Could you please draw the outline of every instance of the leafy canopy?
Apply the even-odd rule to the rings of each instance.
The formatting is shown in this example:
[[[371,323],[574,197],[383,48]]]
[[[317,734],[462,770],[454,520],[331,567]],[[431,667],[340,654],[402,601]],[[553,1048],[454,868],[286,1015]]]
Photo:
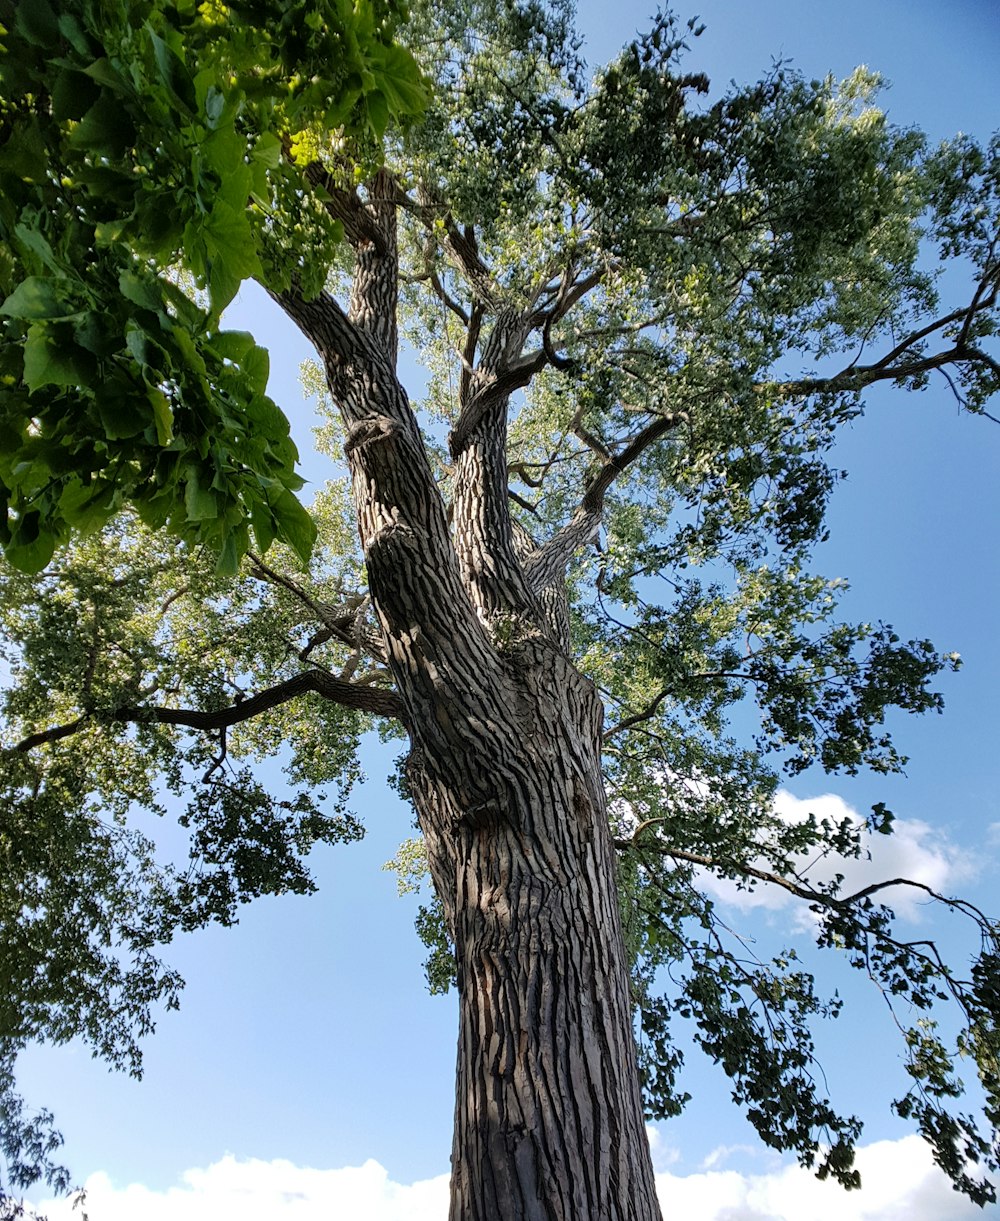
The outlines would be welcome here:
[[[784,820],[774,809],[780,769],[897,772],[906,763],[885,725],[894,710],[940,710],[934,677],[960,660],[885,624],[844,622],[837,606],[846,584],[810,570],[837,471],[829,451],[877,381],[916,391],[940,375],[974,414],[997,389],[999,148],[961,137],[938,148],[886,121],[874,73],[812,82],[779,65],[763,81],[716,96],[683,57],[698,30],[666,16],[593,76],[582,62],[568,2],[414,3],[404,26],[368,7],[260,6],[92,6],[38,22],[3,9],[7,44],[0,170],[11,179],[0,208],[9,242],[1,474],[10,501],[8,558],[24,572],[42,568],[70,527],[89,527],[35,583],[11,568],[3,574],[4,633],[14,674],[5,699],[1,885],[10,1059],[25,1040],[84,1037],[107,1058],[138,1069],[137,1039],[179,983],[157,952],[176,930],[222,919],[257,892],[307,887],[302,857],[314,840],[354,838],[358,824],[311,795],[317,784],[349,791],[360,733],[398,711],[349,516],[346,485],[335,478],[314,502],[315,541],[296,504],[287,421],[265,395],[266,359],[252,339],[214,329],[240,278],[253,275],[286,304],[347,294],[380,136],[400,218],[401,330],[429,372],[417,411],[445,499],[454,478],[446,434],[512,312],[524,320],[522,347],[489,372],[513,390],[505,450],[513,518],[528,552],[567,545],[570,649],[605,701],[604,769],[616,840],[649,1114],[665,1118],[683,1107],[678,1021],[722,1068],[763,1139],[850,1186],[860,1122],[827,1100],[813,1058],[813,1022],[837,1015],[795,947],[760,959],[716,915],[703,875],[785,889],[811,912],[818,950],[837,950],[871,980],[899,1020],[912,1087],[894,1107],[916,1121],[954,1182],[979,1203],[991,1199],[999,1115],[997,926],[966,902],[935,895],[974,929],[968,973],[896,928],[880,884],[853,893],[808,862],[852,860],[893,823],[880,804],[866,821]],[[432,987],[447,988],[453,965],[440,907],[432,897],[420,914]],[[12,1181],[26,1183],[46,1162],[8,1101]],[[191,844],[169,868],[152,850],[156,826],[177,804]],[[958,1057],[975,1065],[985,1091],[985,1127],[959,1110]],[[928,251],[958,265],[973,285],[964,300],[940,302]],[[291,788],[268,794],[248,769],[255,759],[281,755]],[[421,843],[408,840],[397,861],[406,886],[421,876]],[[329,400],[320,441],[336,465],[343,436]],[[432,93],[387,40],[394,29],[416,53]],[[224,556],[174,546],[150,528],[163,524]],[[192,302],[171,269],[183,270],[206,296]],[[515,626],[492,624],[498,649]],[[390,131],[386,115],[418,121]]]

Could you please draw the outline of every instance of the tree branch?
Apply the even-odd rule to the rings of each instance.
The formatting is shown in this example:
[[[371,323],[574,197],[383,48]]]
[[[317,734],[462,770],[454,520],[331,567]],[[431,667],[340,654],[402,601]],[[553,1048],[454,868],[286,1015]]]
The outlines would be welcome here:
[[[333,175],[317,160],[305,166],[304,175],[307,181],[321,192],[321,198],[328,213],[342,224],[348,241],[356,248],[365,244],[372,244],[380,255],[384,253],[384,238],[368,213],[354,186],[347,188],[339,185]]]
[[[318,621],[323,624],[323,630],[312,637],[305,648],[299,654],[299,659],[305,661],[312,650],[328,640],[335,639],[354,648],[361,646],[377,661],[385,662],[384,644],[374,631],[364,631],[358,617],[361,609],[368,601],[368,595],[359,593],[352,596],[344,603],[336,607],[312,597],[299,582],[269,567],[259,555],[251,551],[247,556],[253,574],[260,579],[284,588],[313,613]]]
[[[858,390],[879,381],[892,380],[915,376],[954,364],[971,363],[985,364],[995,374],[1000,375],[1000,367],[994,359],[977,347],[968,344],[967,339],[974,315],[993,307],[1000,293],[1000,278],[995,271],[983,276],[969,306],[954,310],[907,335],[879,360],[869,365],[852,364],[828,378],[807,378],[777,383],[760,383],[754,388],[759,392],[778,390],[786,394],[804,394]],[[909,360],[905,359],[924,339],[960,322],[962,327],[954,346],[930,356],[915,356]],[[992,289],[987,295],[983,294],[992,281]]]
[[[465,448],[470,438],[477,430],[493,408],[501,403],[505,404],[512,393],[527,386],[531,380],[547,363],[547,357],[543,349],[515,360],[497,372],[479,378],[479,385],[464,405],[458,420],[449,437],[449,448],[453,457],[457,458]]]
[[[276,291],[264,284],[265,290],[310,341],[324,359],[354,360],[375,357],[375,352],[365,343],[365,337],[351,321],[338,302],[325,291],[307,301],[295,284],[284,290]]]
[[[582,504],[583,508],[598,512],[602,511],[604,495],[619,476],[623,473],[654,443],[680,424],[688,422],[688,415],[684,411],[656,416],[620,453],[604,463],[589,483]]]
[[[440,244],[450,263],[468,283],[474,294],[492,313],[501,308],[503,293],[480,256],[473,229],[460,230],[448,205],[435,196],[424,183],[417,187],[416,201],[398,187],[395,197],[396,204],[415,217]],[[438,220],[444,229],[435,224]]]
[[[575,553],[594,540],[600,527],[605,494],[617,478],[655,442],[688,418],[685,412],[655,417],[618,455],[609,457],[589,479],[582,502],[568,522],[529,558],[525,566],[525,575],[531,589],[536,592],[550,584],[563,572]]]
[[[299,674],[240,702],[219,710],[207,711],[154,706],[146,707],[123,706],[119,708],[89,712],[69,723],[32,734],[7,749],[6,753],[25,753],[41,745],[52,743],[72,735],[92,725],[133,723],[177,725],[205,732],[221,730],[249,719],[307,693],[316,693],[331,701],[353,709],[406,722],[404,704],[394,692],[343,681],[322,670],[314,669]]]
[[[742,862],[737,865],[667,845],[661,842],[656,847],[670,857],[713,870],[721,868],[731,872],[735,869],[744,875],[782,888],[797,897],[818,905],[842,910],[891,887],[902,886],[921,891],[935,901],[969,916],[985,927],[991,924],[989,918],[971,902],[942,895],[926,884],[902,877],[893,878],[870,884],[847,896],[839,896],[825,892],[775,873]],[[639,825],[629,839],[614,839],[615,846],[620,849],[636,848],[638,835],[649,826],[665,821],[661,819],[649,819]]]

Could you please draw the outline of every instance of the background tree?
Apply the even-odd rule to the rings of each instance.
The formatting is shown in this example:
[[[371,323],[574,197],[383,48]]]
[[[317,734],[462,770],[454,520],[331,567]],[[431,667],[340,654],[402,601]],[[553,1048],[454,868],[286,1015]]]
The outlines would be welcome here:
[[[881,725],[887,707],[928,709],[940,700],[928,689],[940,658],[928,642],[835,620],[836,585],[807,573],[833,475],[822,458],[838,429],[880,379],[918,387],[932,371],[947,375],[967,408],[981,412],[998,371],[986,345],[995,331],[996,152],[962,141],[929,151],[917,134],[896,131],[872,104],[877,80],[862,71],[839,86],[777,70],[712,106],[698,104],[707,82],[678,67],[682,31],[667,17],[589,85],[562,6],[453,5],[445,15],[416,8],[407,35],[435,82],[435,100],[417,129],[392,139],[382,168],[357,171],[355,146],[340,131],[273,159],[267,223],[249,231],[270,260],[251,269],[314,342],[329,392],[332,452],[345,452],[352,478],[360,551],[351,542],[343,484],[332,483],[316,504],[319,540],[304,576],[289,558],[249,552],[243,577],[223,581],[199,550],[181,553],[126,517],[78,545],[38,582],[12,574],[4,586],[18,680],[7,699],[10,1057],[27,1038],[85,1035],[108,1057],[137,1065],[134,1037],[177,981],[155,951],[176,929],[233,917],[237,902],[264,891],[308,886],[300,856],[314,841],[358,832],[348,816],[320,808],[308,793],[318,783],[348,787],[354,744],[372,715],[406,733],[411,742],[404,784],[415,802],[436,901],[423,914],[433,984],[460,984],[459,1106],[454,1147],[453,1215],[658,1216],[645,1144],[631,1023],[642,1021],[647,1109],[677,1111],[672,1014],[690,1017],[766,1140],[850,1185],[858,1122],[838,1114],[817,1087],[810,1064],[809,1020],[829,1010],[792,956],[749,962],[698,888],[699,870],[794,891],[815,914],[819,943],[843,948],[893,1003],[927,1011],[952,1000],[987,1090],[987,1130],[996,1120],[995,944],[992,924],[960,901],[982,934],[982,951],[964,982],[928,945],[895,935],[877,887],[852,895],[809,879],[804,858],[861,851],[859,828],[786,823],[772,809],[776,778],[763,762],[891,771],[902,763]],[[926,1020],[905,1031],[915,1090],[896,1109],[917,1119],[942,1164],[973,1198],[990,1198],[968,1161],[996,1161],[987,1136],[950,1111],[952,1054]],[[200,472],[172,484],[169,512],[150,512],[143,455],[127,453],[121,494],[154,522],[223,546],[224,577],[250,542]],[[37,321],[17,313],[35,291],[16,274],[4,307],[24,446],[45,436],[47,393],[71,409],[75,381],[29,384]],[[187,791],[193,855],[179,870],[162,865],[129,811]],[[975,275],[967,301],[943,308],[916,262],[921,225]],[[236,761],[288,744],[302,792],[281,806]],[[424,402],[413,411],[395,373],[396,327],[426,356],[433,375]],[[10,1101],[7,1151],[23,1180],[45,1160]],[[750,691],[762,710],[752,744],[734,742],[726,711]],[[12,508],[11,560],[38,565],[20,522],[36,511],[30,490]],[[240,367],[248,340],[195,336],[221,346],[223,368]],[[143,446],[168,451],[175,442],[144,421]],[[230,464],[237,489],[256,486],[251,461]],[[176,418],[185,387],[156,381]],[[273,540],[249,511],[260,553]],[[209,265],[186,264],[211,294]],[[873,810],[872,826],[891,831],[891,814]]]

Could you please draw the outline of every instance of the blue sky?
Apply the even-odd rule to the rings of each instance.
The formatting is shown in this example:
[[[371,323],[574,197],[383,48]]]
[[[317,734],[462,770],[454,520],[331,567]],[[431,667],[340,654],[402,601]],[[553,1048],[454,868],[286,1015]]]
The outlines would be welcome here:
[[[364,843],[316,853],[319,896],[265,900],[245,910],[238,929],[205,931],[177,943],[170,957],[188,981],[180,1013],[167,1015],[148,1044],[143,1082],[110,1075],[78,1047],[28,1052],[22,1084],[31,1101],[53,1106],[66,1137],[66,1156],[79,1181],[89,1180],[92,1221],[130,1217],[345,1218],[444,1218],[451,1127],[455,1030],[454,1000],[427,996],[410,900],[396,898],[394,878],[380,868],[410,830],[410,815],[385,784],[392,753],[374,742],[364,756],[369,777],[354,803],[369,827]],[[986,421],[959,417],[943,382],[914,397],[880,393],[839,445],[836,461],[851,473],[832,501],[830,542],[817,555],[817,570],[851,578],[850,609],[961,652],[966,666],[944,680],[946,715],[895,725],[912,760],[905,779],[799,777],[785,803],[818,798],[862,810],[882,799],[903,819],[902,833],[875,864],[886,875],[899,864],[997,907],[990,883],[1000,856],[996,740],[1000,663],[997,640],[1000,429]],[[975,1215],[933,1172],[919,1143],[888,1115],[880,1079],[900,1080],[899,1057],[869,996],[870,1006],[823,1035],[823,1057],[836,1098],[869,1118],[865,1191],[846,1198],[761,1150],[752,1131],[730,1102],[722,1076],[693,1064],[687,1086],[697,1097],[686,1115],[652,1135],[665,1205],[687,1221],[760,1221],[765,1218],[951,1221]],[[703,0],[695,9],[708,27],[689,60],[718,84],[760,75],[776,57],[789,59],[807,75],[845,74],[860,62],[883,71],[893,86],[886,103],[894,121],[922,125],[935,139],[963,130],[985,137],[999,117],[1000,18],[994,0],[843,0],[837,2]],[[282,317],[252,295],[226,321],[253,330],[273,355],[272,393],[308,438],[309,412],[297,383],[298,362],[309,353]],[[586,1],[580,6],[591,62],[599,63],[648,20],[647,3]],[[796,937],[790,911],[776,906],[740,913],[760,927]]]

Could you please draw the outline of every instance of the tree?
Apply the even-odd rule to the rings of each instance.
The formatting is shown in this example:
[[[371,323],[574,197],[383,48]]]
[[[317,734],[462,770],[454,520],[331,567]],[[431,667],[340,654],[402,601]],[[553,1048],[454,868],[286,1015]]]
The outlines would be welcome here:
[[[897,937],[878,886],[853,894],[803,873],[803,854],[849,857],[863,850],[860,827],[780,820],[768,752],[789,768],[896,770],[903,761],[882,725],[887,710],[939,708],[932,677],[957,660],[885,627],[839,623],[835,586],[806,569],[834,477],[823,455],[877,380],[915,389],[938,370],[976,413],[995,389],[997,156],[963,139],[931,151],[917,133],[892,129],[875,106],[876,77],[808,83],[785,70],[709,105],[705,79],[680,67],[686,32],[666,16],[590,84],[583,78],[566,7],[470,2],[414,7],[405,35],[435,87],[424,119],[389,138],[378,169],[341,131],[314,131],[305,155],[289,145],[250,195],[260,280],[316,346],[329,403],[325,442],[349,467],[360,548],[352,544],[345,482],[334,480],[313,506],[319,538],[304,572],[250,511],[257,551],[225,516],[260,476],[248,455],[226,469],[233,495],[192,474],[166,515],[148,509],[145,456],[130,451],[90,468],[150,521],[222,547],[223,563],[122,516],[68,548],[40,579],[6,573],[2,614],[18,671],[6,703],[4,945],[7,1064],[26,1039],[84,1036],[106,1057],[137,1068],[135,1040],[179,983],[157,954],[176,930],[233,917],[238,903],[260,892],[309,887],[302,859],[312,842],[356,836],[356,822],[311,795],[317,785],[349,786],[358,734],[373,719],[409,741],[403,777],[423,832],[400,862],[429,866],[437,896],[421,917],[434,986],[459,985],[460,1031],[452,1216],[658,1217],[642,1117],[679,1109],[670,1018],[688,1016],[766,1140],[850,1186],[858,1121],[835,1112],[811,1074],[810,1020],[831,1009],[792,955],[748,964],[698,887],[699,870],[793,891],[814,913],[819,944],[841,948],[899,1011],[915,1087],[895,1108],[916,1120],[955,1182],[981,1203],[992,1196],[969,1162],[996,1169],[996,1147],[951,1106],[954,1056],[932,1018],[949,1001],[962,1021],[957,1046],[980,1066],[988,1127],[997,1123],[996,927],[968,904],[941,896],[983,936],[968,982],[930,948]],[[31,444],[98,379],[29,383],[36,317],[22,317],[31,263],[13,267],[4,304],[20,443]],[[163,866],[132,810],[165,806],[164,791],[188,798],[191,868]],[[967,301],[943,309],[917,260],[922,230],[973,274]],[[44,1131],[19,1122],[8,1087],[6,1153],[24,1179],[44,1162]],[[396,371],[397,327],[432,366],[425,401],[413,410]],[[242,761],[289,744],[292,795],[266,794]],[[213,273],[175,245],[139,264],[165,295],[165,269],[180,260],[211,295]],[[212,299],[191,332],[240,370],[248,340],[216,338]],[[726,712],[748,694],[761,710],[754,742],[732,741]],[[22,528],[39,488],[13,503],[10,560],[36,567]],[[152,375],[175,420],[187,409],[185,382]],[[118,275],[107,306],[147,325]],[[41,481],[58,490],[91,486],[79,465]],[[239,164],[251,166],[264,129],[251,112]],[[142,447],[172,452],[153,415],[143,420]],[[230,396],[237,406],[262,390],[243,377]],[[870,826],[891,833],[891,813],[875,806]]]

